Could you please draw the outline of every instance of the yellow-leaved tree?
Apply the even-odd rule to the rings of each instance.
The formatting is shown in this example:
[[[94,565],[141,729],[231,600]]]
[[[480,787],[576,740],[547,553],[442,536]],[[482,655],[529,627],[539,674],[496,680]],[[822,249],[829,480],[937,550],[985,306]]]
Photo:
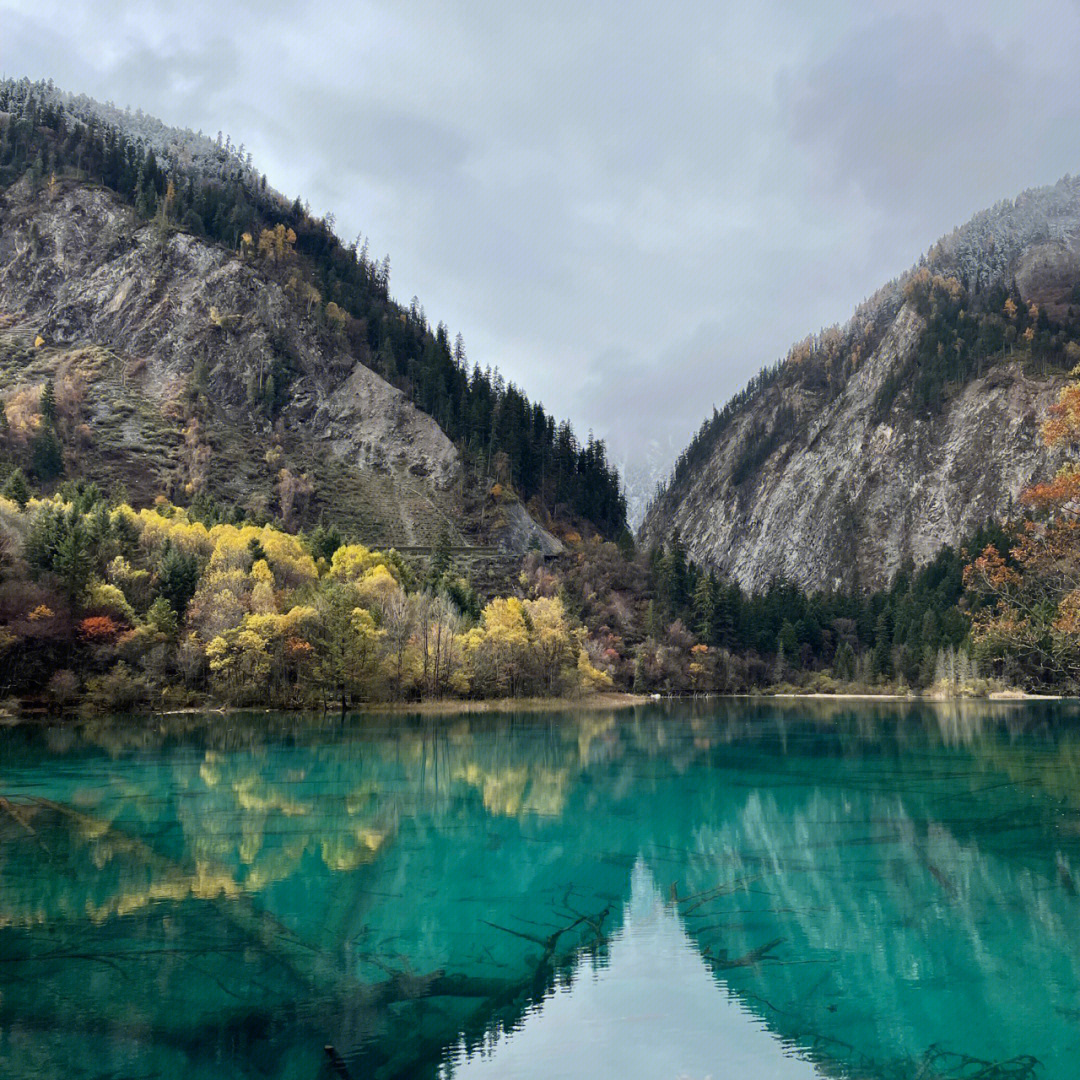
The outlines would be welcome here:
[[[260,234],[258,245],[259,254],[276,264],[284,263],[295,254],[296,235],[294,231],[283,224],[279,223],[271,229],[263,229]]]

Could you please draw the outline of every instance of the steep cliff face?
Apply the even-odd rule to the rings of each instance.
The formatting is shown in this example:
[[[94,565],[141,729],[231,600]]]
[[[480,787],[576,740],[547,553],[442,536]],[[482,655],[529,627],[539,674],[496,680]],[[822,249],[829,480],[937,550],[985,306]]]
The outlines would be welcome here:
[[[785,361],[707,423],[681,460],[672,481],[650,508],[640,532],[644,544],[663,542],[678,530],[692,558],[729,574],[747,589],[761,589],[779,575],[810,589],[883,586],[909,557],[917,566],[987,521],[1008,515],[1022,487],[1052,471],[1056,463],[1039,438],[1039,423],[1080,355],[1078,316],[1080,297],[1080,184],[1068,180],[989,210],[935,246],[922,267],[880,291],[847,325],[796,347]]]
[[[307,313],[286,272],[270,273],[261,265],[187,234],[138,221],[134,212],[101,187],[71,182],[53,183],[35,194],[24,180],[0,194],[0,390],[8,399],[51,378],[64,388],[70,407],[66,453],[70,472],[105,483],[122,479],[133,499],[146,502],[159,493],[187,499],[200,490],[231,503],[310,520],[323,511],[374,544],[430,544],[444,520],[464,535],[475,529],[468,511],[470,480],[454,446],[435,421],[348,352],[346,340]]]

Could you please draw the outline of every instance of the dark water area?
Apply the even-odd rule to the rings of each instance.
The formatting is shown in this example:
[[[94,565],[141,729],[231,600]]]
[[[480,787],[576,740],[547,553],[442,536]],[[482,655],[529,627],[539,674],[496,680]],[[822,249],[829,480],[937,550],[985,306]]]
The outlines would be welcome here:
[[[1080,1074],[1080,707],[1065,703],[926,705],[715,702],[608,712],[444,717],[354,716],[343,722],[280,716],[113,720],[75,727],[15,727],[0,731],[0,1078],[271,1078],[275,1080],[513,1078],[964,1080],[1068,1080]]]

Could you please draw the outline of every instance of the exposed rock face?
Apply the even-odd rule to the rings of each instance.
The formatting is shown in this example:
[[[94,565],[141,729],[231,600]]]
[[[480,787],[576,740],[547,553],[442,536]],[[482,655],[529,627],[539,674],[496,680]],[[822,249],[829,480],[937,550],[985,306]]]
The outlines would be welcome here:
[[[500,515],[501,522],[492,529],[493,536],[499,548],[505,552],[513,552],[525,550],[536,550],[546,557],[561,555],[565,550],[564,545],[555,537],[541,526],[537,522],[520,502],[515,501],[501,508]]]
[[[343,339],[307,315],[302,299],[290,292],[287,271],[275,273],[190,235],[140,223],[132,211],[100,187],[64,183],[34,196],[24,181],[0,196],[0,326],[0,390],[36,385],[51,376],[65,376],[84,393],[78,472],[102,482],[122,478],[134,500],[204,488],[229,502],[278,508],[282,469],[310,476],[309,518],[322,511],[374,543],[429,544],[445,519],[468,531],[462,517],[464,474],[456,449],[434,420],[349,353]],[[275,375],[288,386],[274,410],[260,406]]]
[[[883,586],[909,557],[919,566],[990,519],[1007,516],[1023,486],[1053,473],[1057,458],[1042,445],[1038,428],[1065,379],[1065,363],[1052,375],[1027,372],[1020,360],[988,362],[983,375],[950,389],[938,410],[929,413],[913,408],[902,390],[882,418],[878,395],[890,374],[908,369],[926,325],[897,282],[883,289],[857,318],[876,328],[862,351],[854,346],[858,335],[849,325],[838,353],[850,368],[838,393],[828,393],[782,368],[780,378],[759,388],[713,435],[695,444],[692,462],[651,507],[640,531],[644,544],[662,542],[678,529],[691,557],[730,575],[745,588],[758,591],[779,575],[810,589]],[[1080,185],[1068,180],[982,214],[931,250],[929,269],[987,287],[1014,282],[1024,300],[1059,318],[1074,304],[1080,275]],[[780,431],[761,460],[745,469],[747,447],[770,431]]]

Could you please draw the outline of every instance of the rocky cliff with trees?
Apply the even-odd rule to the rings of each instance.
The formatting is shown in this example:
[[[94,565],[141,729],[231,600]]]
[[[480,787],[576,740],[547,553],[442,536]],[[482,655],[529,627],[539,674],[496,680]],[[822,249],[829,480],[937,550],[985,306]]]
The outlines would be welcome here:
[[[105,491],[120,481],[136,505],[162,494],[178,503],[219,504],[253,520],[275,520],[292,529],[326,515],[373,545],[430,546],[440,526],[447,523],[461,544],[503,543],[513,550],[554,544],[541,527],[615,536],[626,524],[618,476],[599,441],[584,442],[501,376],[468,361],[464,344],[441,324],[432,328],[418,299],[403,307],[391,298],[389,258],[373,259],[365,242],[343,245],[329,220],[314,219],[299,200],[288,201],[255,172],[241,147],[165,127],[156,121],[23,81],[0,83],[0,433],[7,469],[18,464],[44,485],[66,476],[97,481]],[[37,406],[46,382],[55,388],[55,417],[43,417]]]
[[[1037,426],[1080,357],[1080,179],[1069,178],[997,205],[934,245],[919,265],[863,303],[847,326],[829,329],[800,343],[704,424],[649,509],[640,534],[647,545],[664,542],[678,532],[691,558],[758,592],[774,578],[785,578],[807,589],[882,589],[907,562],[925,566],[944,545],[956,545],[986,522],[1010,516],[1024,487],[1053,468],[1061,453],[1040,440]]]
[[[1080,184],[1070,180],[992,209],[934,247],[920,266],[864,304],[850,324],[802,343],[706,423],[648,513],[638,547],[625,527],[625,500],[601,442],[585,442],[496,374],[468,365],[463,342],[389,296],[389,267],[268,187],[241,150],[37,85],[0,82],[0,712],[30,705],[122,712],[209,704],[344,709],[366,702],[577,694],[608,688],[667,693],[751,692],[766,689],[979,692],[1010,686],[1075,690],[1080,684],[1078,469],[1071,461],[1080,426],[1080,315]]]

